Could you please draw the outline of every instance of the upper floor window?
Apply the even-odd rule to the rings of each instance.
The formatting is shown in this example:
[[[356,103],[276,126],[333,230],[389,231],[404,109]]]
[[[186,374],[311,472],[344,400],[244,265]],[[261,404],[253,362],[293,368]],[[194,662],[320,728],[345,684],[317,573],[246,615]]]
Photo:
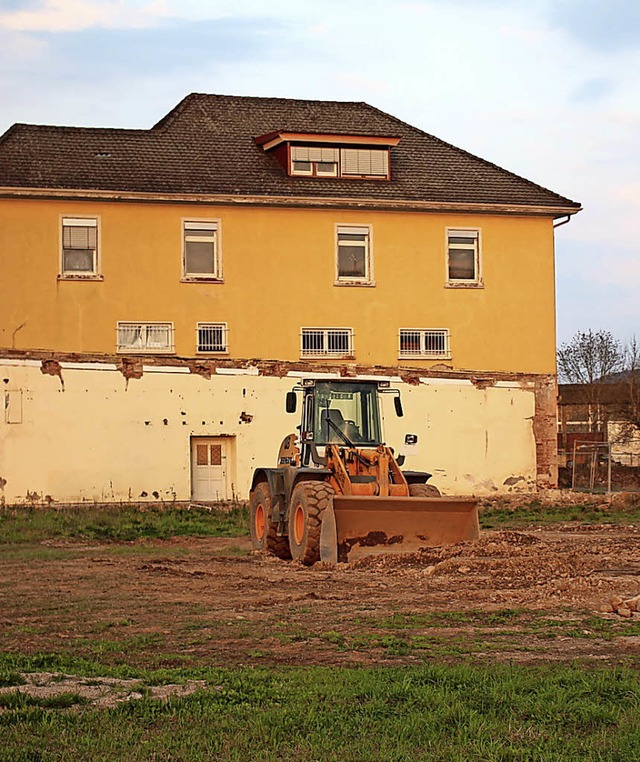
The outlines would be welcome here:
[[[200,353],[224,353],[228,352],[228,327],[226,323],[197,323],[197,351]]]
[[[337,176],[339,163],[339,149],[329,147],[291,146],[291,174],[323,176]]]
[[[481,285],[480,270],[480,231],[476,229],[447,229],[447,279],[448,285]]]
[[[99,278],[98,247],[98,218],[82,218],[62,217],[62,240],[61,277],[82,278]]]
[[[301,332],[301,357],[324,357],[328,356],[339,357],[350,357],[354,355],[353,328],[303,328]]]
[[[388,177],[389,173],[389,151],[384,149],[341,148],[341,174],[344,176],[375,177]]]
[[[399,334],[399,358],[413,357],[436,358],[445,359],[451,357],[449,331],[446,329],[400,329]]]
[[[222,276],[219,246],[219,225],[217,221],[207,220],[184,220],[183,225],[183,279],[190,280],[221,280]]]
[[[174,352],[174,331],[173,324],[169,322],[117,322],[117,352],[124,352],[142,353],[149,352],[170,353]]]
[[[350,226],[338,225],[337,230],[337,283],[359,285],[365,284],[372,285],[371,241],[371,230],[369,226]]]

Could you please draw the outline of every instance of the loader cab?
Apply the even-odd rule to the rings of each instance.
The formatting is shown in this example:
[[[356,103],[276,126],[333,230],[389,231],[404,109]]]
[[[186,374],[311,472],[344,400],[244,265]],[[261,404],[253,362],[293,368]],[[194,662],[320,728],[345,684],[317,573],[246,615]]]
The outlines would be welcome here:
[[[360,448],[376,448],[383,443],[380,409],[380,392],[393,391],[376,381],[331,381],[305,379],[298,391],[303,391],[303,400],[300,438],[302,446],[302,461],[304,465],[321,464],[322,456],[317,449],[332,445]],[[295,390],[287,395],[287,412],[295,412],[296,406]],[[400,399],[397,395],[396,412],[401,413]]]

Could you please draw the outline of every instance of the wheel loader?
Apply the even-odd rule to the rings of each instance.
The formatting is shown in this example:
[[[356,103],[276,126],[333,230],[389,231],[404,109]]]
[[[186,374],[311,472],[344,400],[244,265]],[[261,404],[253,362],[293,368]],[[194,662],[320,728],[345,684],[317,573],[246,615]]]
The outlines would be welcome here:
[[[395,457],[392,449],[385,445],[382,436],[380,399],[382,394],[393,394],[396,415],[403,416],[399,389],[392,389],[388,381],[303,379],[286,397],[286,412],[296,413],[298,393],[302,395],[301,420],[297,433],[284,438],[278,454],[277,467],[255,469],[250,495],[250,525],[253,548],[270,552],[283,559],[297,559],[308,566],[318,561],[347,562],[369,554],[413,552],[421,548],[475,539],[479,534],[477,504],[474,498],[443,498],[437,488],[428,482],[430,473],[400,469],[405,457]]]

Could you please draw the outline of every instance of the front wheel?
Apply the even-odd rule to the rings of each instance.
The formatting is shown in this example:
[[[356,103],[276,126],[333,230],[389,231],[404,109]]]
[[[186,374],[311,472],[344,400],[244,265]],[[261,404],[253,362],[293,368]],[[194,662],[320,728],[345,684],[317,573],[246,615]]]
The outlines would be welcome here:
[[[440,491],[435,485],[422,483],[409,484],[409,495],[413,497],[432,498],[437,498],[442,496]]]
[[[334,492],[330,485],[324,482],[309,481],[301,482],[294,488],[291,499],[288,524],[289,532],[289,544],[292,557],[307,565],[311,565],[320,560],[320,536],[323,512],[331,503]]]

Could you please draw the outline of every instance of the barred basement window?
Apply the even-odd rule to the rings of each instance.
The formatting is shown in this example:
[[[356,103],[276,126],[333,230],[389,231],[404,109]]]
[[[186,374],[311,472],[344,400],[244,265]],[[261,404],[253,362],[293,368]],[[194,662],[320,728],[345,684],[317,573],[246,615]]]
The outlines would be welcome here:
[[[203,353],[224,353],[228,352],[228,327],[226,323],[197,323],[197,351]]]
[[[480,284],[480,256],[479,243],[480,231],[476,229],[463,229],[457,230],[447,229],[447,278],[450,285]]]
[[[450,358],[450,337],[448,329],[400,329],[399,334],[399,357],[419,357]]]
[[[169,353],[174,352],[174,328],[172,323],[157,323],[117,322],[117,352],[125,352],[144,353],[148,352]]]
[[[94,277],[98,275],[98,222],[96,218],[77,218],[63,217],[62,222],[62,250],[61,273],[62,277]]]
[[[353,328],[303,328],[301,332],[301,357],[321,357],[330,356],[339,357],[352,356],[354,352],[353,337]]]
[[[184,220],[183,225],[183,279],[197,279],[220,280],[222,276],[221,271],[219,251],[219,234],[218,223],[213,221]]]

